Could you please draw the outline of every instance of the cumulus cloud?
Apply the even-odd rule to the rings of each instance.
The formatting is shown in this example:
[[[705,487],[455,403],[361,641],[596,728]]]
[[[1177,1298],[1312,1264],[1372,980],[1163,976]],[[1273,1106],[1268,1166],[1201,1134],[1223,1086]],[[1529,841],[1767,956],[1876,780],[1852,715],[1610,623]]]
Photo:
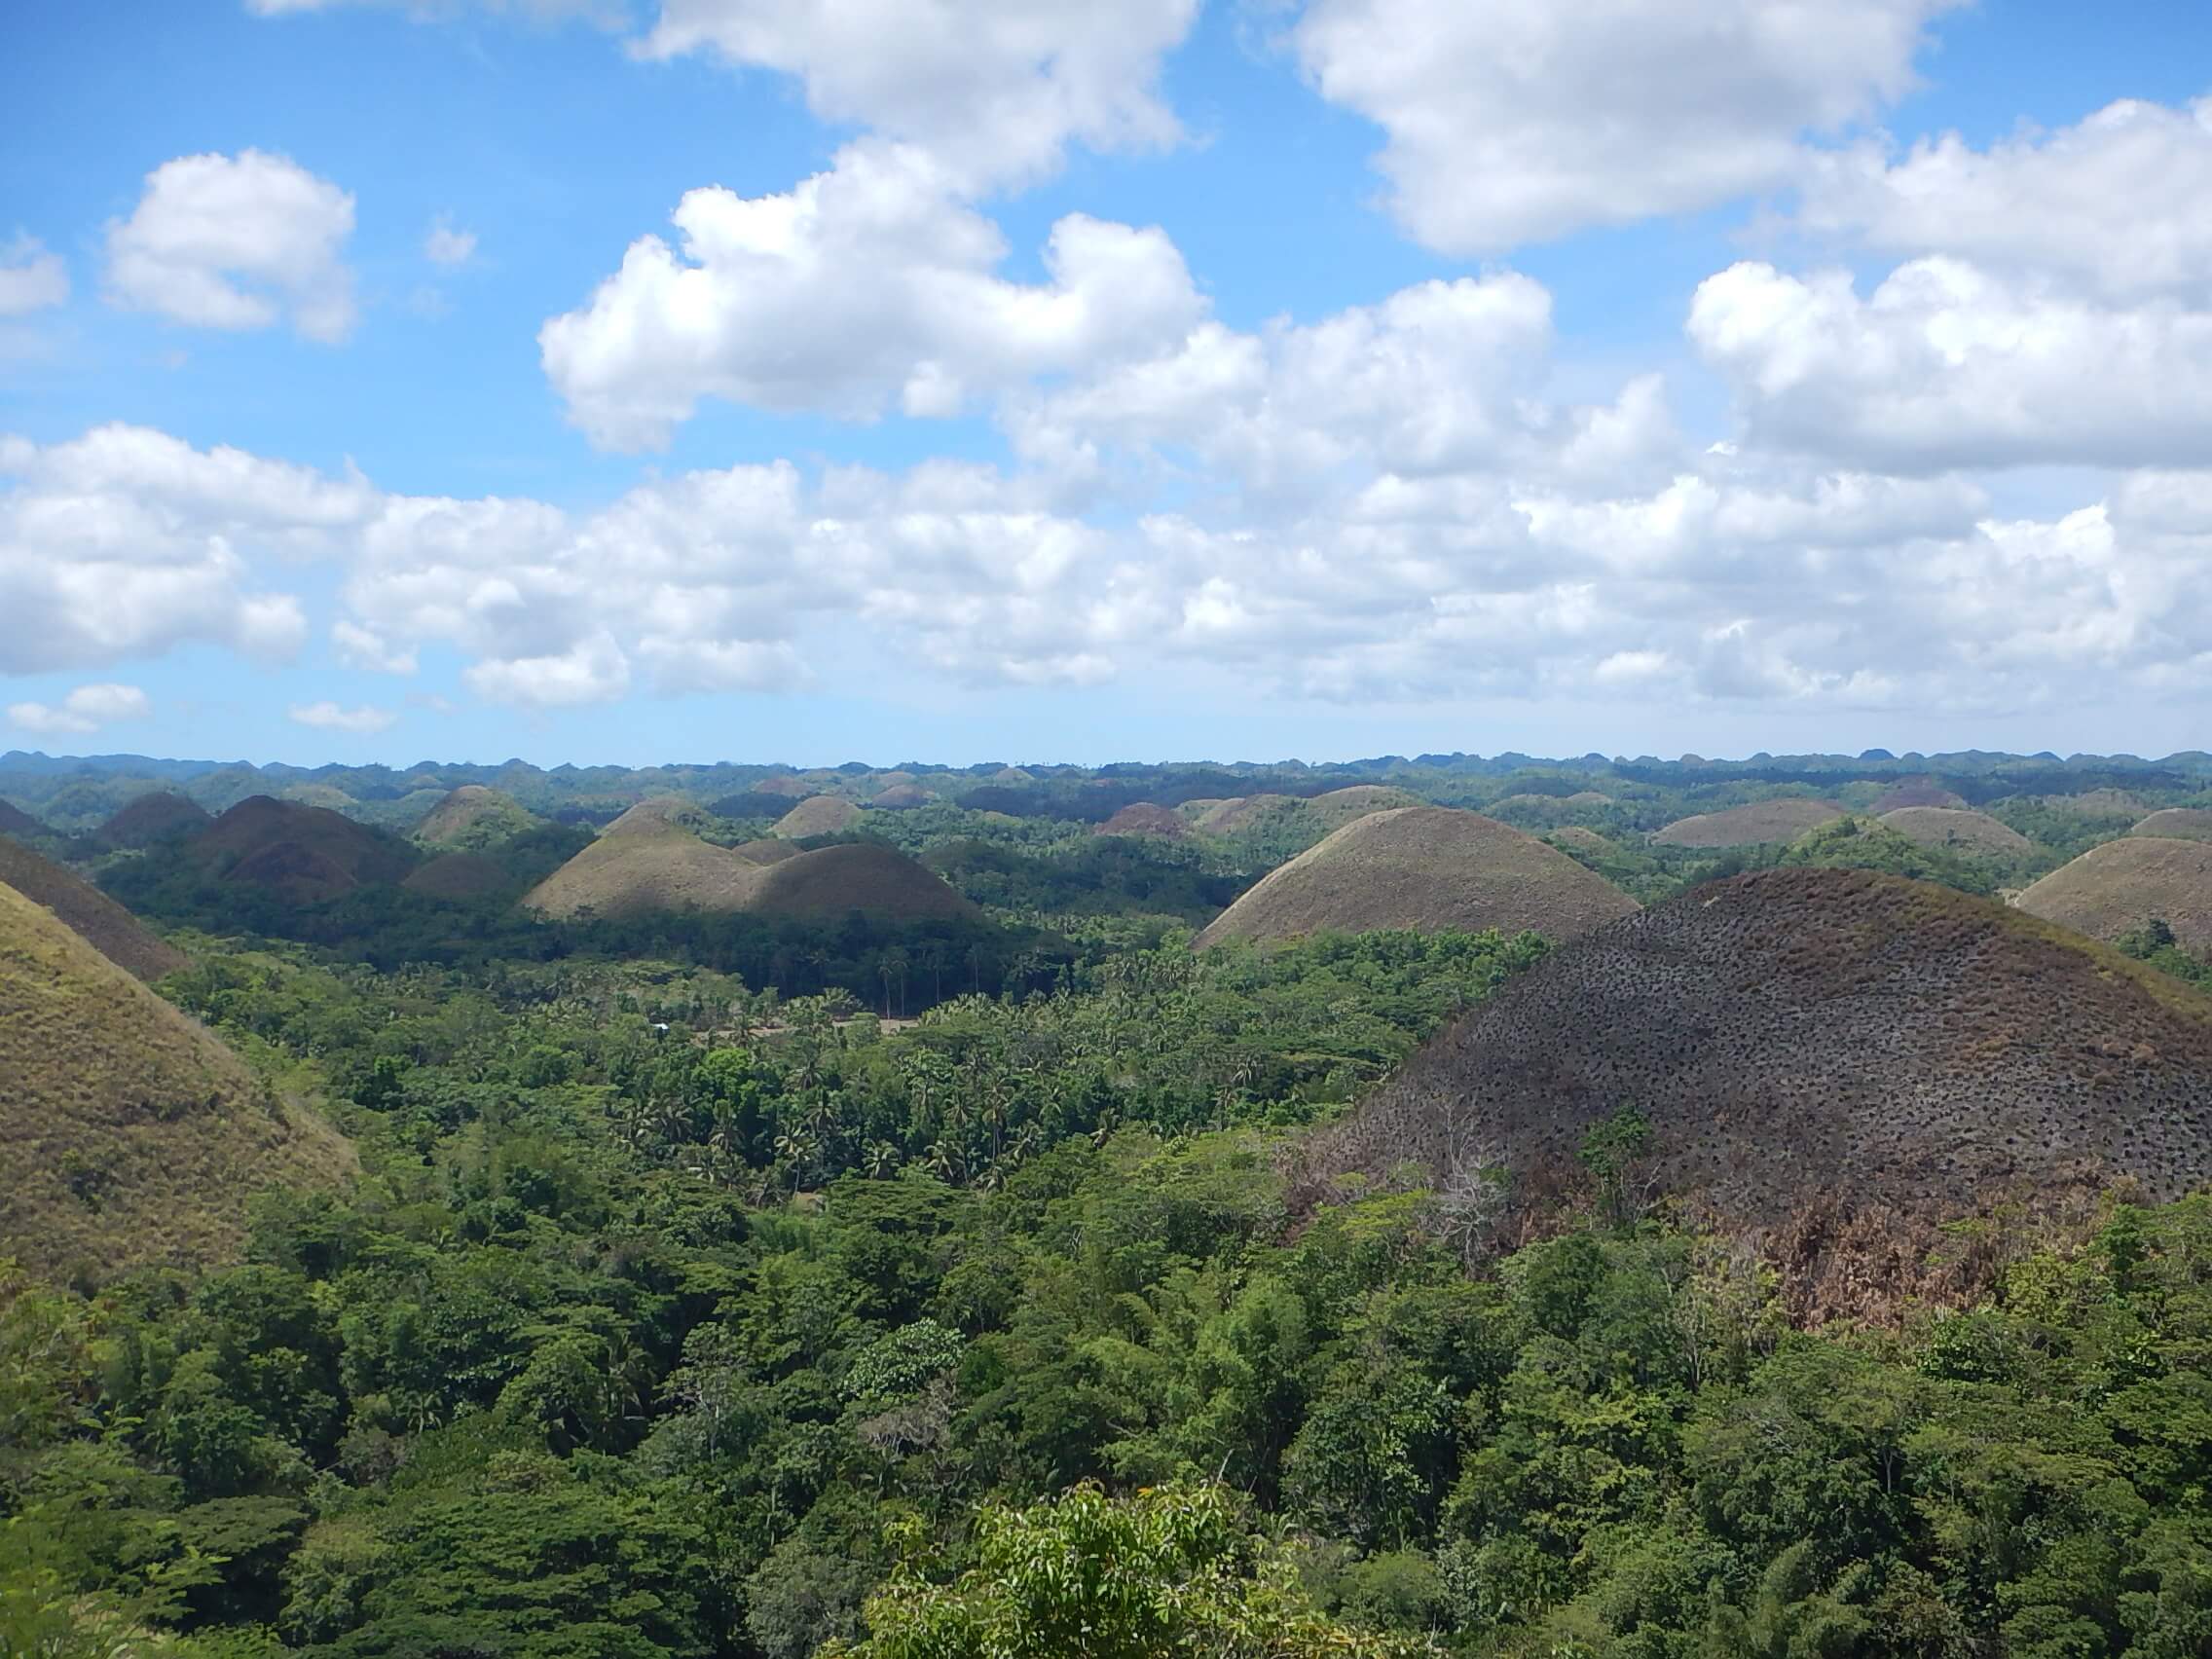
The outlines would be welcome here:
[[[1415,238],[1444,252],[1483,254],[1582,229],[1698,209],[1789,184],[1804,162],[1806,135],[1838,131],[1906,92],[1926,22],[1956,0],[1833,0],[1822,5],[1776,5],[1767,0],[1603,0],[1568,8],[1547,0],[1310,0],[1289,35],[1298,59],[1322,96],[1377,122],[1387,140],[1379,160],[1397,216]]]
[[[60,257],[27,235],[19,235],[0,249],[0,318],[18,316],[66,303],[71,289],[67,270]]]
[[[141,688],[122,683],[104,682],[81,685],[68,692],[58,705],[28,701],[10,704],[7,709],[8,722],[20,729],[39,735],[82,735],[93,733],[108,725],[149,717],[153,709],[150,700]]]
[[[1905,255],[1950,254],[1991,269],[2036,272],[2119,302],[2166,295],[2201,305],[2212,292],[2212,219],[2194,206],[2212,198],[2212,97],[2178,108],[2132,99],[2117,101],[2071,127],[2048,131],[2030,129],[1977,151],[1955,132],[1921,140],[1900,157],[1871,144],[1817,157],[1804,182],[1797,222],[1806,229]]]
[[[433,223],[424,240],[424,257],[434,264],[445,267],[456,267],[467,264],[475,255],[478,240],[474,233],[454,227],[447,219],[442,217]]]
[[[237,155],[203,154],[173,159],[148,174],[140,201],[129,219],[110,221],[107,230],[107,291],[113,303],[196,326],[232,330],[265,329],[287,317],[298,334],[324,343],[341,342],[356,320],[351,273],[341,256],[354,225],[353,197],[283,157],[249,149]]]
[[[671,429],[708,396],[778,411],[813,410],[865,419],[896,398],[908,415],[955,414],[972,394],[1005,387],[1043,373],[1090,368],[1177,340],[1203,309],[1181,255],[1164,234],[1070,214],[1053,227],[1045,254],[1046,281],[1023,285],[993,274],[1008,252],[997,226],[959,200],[955,182],[932,157],[908,146],[867,141],[841,150],[833,166],[785,194],[748,200],[719,187],[687,192],[673,216],[682,243],[641,238],[584,308],[548,320],[538,335],[546,372],[575,421],[601,446],[629,449],[664,444]]]
[[[394,647],[374,630],[345,618],[332,624],[331,637],[339,660],[347,667],[397,675],[413,675],[419,666],[415,650]]]
[[[1759,262],[1741,263],[1699,285],[1687,330],[1706,359],[1729,382],[1751,439],[1859,464],[1906,472],[2039,462],[2146,466],[2187,463],[2212,447],[2212,312],[2166,300],[2117,308],[2030,276],[2009,277],[1940,255],[1908,262],[1862,298],[1845,271],[1793,276]]]
[[[395,711],[367,706],[347,709],[329,699],[307,704],[295,704],[288,709],[288,717],[294,723],[319,730],[341,731],[360,735],[374,734],[388,729],[399,718]]]

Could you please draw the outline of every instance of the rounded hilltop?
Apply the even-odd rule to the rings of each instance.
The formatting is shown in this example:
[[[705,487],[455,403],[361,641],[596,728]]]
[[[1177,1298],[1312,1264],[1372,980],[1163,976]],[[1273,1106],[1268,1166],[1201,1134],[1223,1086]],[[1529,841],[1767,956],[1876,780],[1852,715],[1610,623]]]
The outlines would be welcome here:
[[[2035,852],[2034,844],[2025,836],[1989,815],[1967,809],[1927,805],[1899,808],[1880,815],[1878,822],[1920,845],[2006,858],[2017,857]]]
[[[165,791],[142,794],[120,809],[102,825],[95,837],[103,847],[135,850],[197,833],[206,829],[214,820],[203,808],[181,794]]]
[[[477,851],[535,828],[540,821],[506,793],[484,785],[461,785],[440,798],[415,828],[414,838],[424,845]]]
[[[796,804],[773,825],[772,835],[793,839],[802,839],[844,832],[856,827],[862,819],[863,811],[857,804],[845,798],[828,795],[814,795]]]
[[[2212,810],[2200,808],[2168,808],[2152,813],[2133,826],[2129,833],[2133,835],[2154,838],[2212,840]]]
[[[1093,833],[1104,836],[1145,836],[1178,840],[1187,838],[1192,832],[1191,823],[1179,813],[1152,802],[1136,802],[1122,808],[1096,827]]]
[[[2025,889],[2015,903],[2023,910],[2098,939],[2112,940],[2154,921],[2165,922],[2184,948],[2200,953],[2212,951],[2212,843],[2199,840],[2130,835],[2101,843]]]
[[[1320,932],[1364,932],[1382,929],[1534,931],[1554,940],[1568,939],[1636,908],[1635,901],[1551,845],[1480,814],[1440,807],[1399,807],[1360,816],[1275,870],[1239,898],[1193,941],[1199,948],[1232,940],[1269,940]]]
[[[1652,835],[1654,843],[1695,849],[1721,849],[1790,841],[1806,831],[1845,816],[1844,809],[1828,801],[1788,797],[1749,803],[1706,814],[1693,815],[1668,824]]]
[[[295,903],[313,903],[333,898],[362,886],[399,883],[420,856],[404,842],[326,808],[256,794],[232,807],[185,845],[188,854],[224,881],[267,888]]]

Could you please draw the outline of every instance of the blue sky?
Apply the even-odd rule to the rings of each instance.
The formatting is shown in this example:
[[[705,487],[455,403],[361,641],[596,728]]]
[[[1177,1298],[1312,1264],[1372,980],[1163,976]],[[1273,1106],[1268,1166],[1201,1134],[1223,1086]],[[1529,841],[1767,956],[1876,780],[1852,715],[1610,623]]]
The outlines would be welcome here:
[[[1061,0],[182,0],[103,6],[22,0],[0,36],[0,746],[293,759],[1018,759],[1970,747],[2161,751],[2201,745],[2212,541],[2212,41],[2202,7],[1839,0],[1809,23],[1760,0],[1599,0],[1571,29],[1546,0],[1133,0],[1109,22]]]

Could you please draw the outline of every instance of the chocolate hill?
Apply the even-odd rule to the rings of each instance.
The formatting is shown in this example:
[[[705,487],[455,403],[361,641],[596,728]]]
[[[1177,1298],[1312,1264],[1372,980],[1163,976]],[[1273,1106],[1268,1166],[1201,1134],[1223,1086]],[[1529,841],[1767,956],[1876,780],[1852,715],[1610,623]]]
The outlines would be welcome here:
[[[1883,814],[1879,822],[1920,845],[2000,857],[2016,857],[2034,852],[2034,844],[2011,828],[1987,814],[1966,809],[1928,805],[1902,807]]]
[[[862,809],[850,801],[836,796],[816,795],[798,803],[773,825],[772,833],[777,836],[797,839],[841,832],[853,828],[862,817]]]
[[[330,809],[256,795],[232,807],[187,844],[187,853],[223,880],[268,888],[296,903],[317,903],[361,886],[400,882],[414,866],[416,855],[405,843]]]
[[[436,803],[415,828],[414,838],[423,844],[476,852],[534,828],[540,821],[502,791],[480,785],[463,785],[452,791]]]
[[[2016,902],[2020,909],[2096,938],[2110,940],[2155,919],[2165,921],[2183,947],[2200,953],[2212,950],[2212,842],[2130,835],[2098,845],[2023,890]]]
[[[112,962],[140,978],[151,980],[188,965],[185,954],[148,931],[129,910],[68,869],[9,839],[0,836],[0,882],[52,913]]]
[[[1569,939],[1636,908],[1634,900],[1559,850],[1519,830],[1475,813],[1439,807],[1406,807],[1362,815],[1282,866],[1246,892],[1193,941],[1199,948],[1234,939],[1266,940],[1323,931],[1363,932],[1382,929],[1537,931],[1554,940]]]
[[[2132,827],[2131,834],[2145,837],[2212,840],[2212,810],[2200,808],[2165,808],[2151,814]]]
[[[1314,1137],[1300,1157],[1309,1197],[1346,1170],[1379,1177],[1408,1159],[1446,1174],[1456,1161],[1502,1161],[1524,1219],[1583,1185],[1577,1154],[1590,1127],[1632,1105],[1649,1122],[1648,1190],[1701,1224],[1765,1236],[1781,1253],[1806,1307],[1857,1309],[1927,1284],[1926,1253],[1942,1242],[1941,1224],[2008,1202],[2053,1210],[2122,1179],[2151,1198],[2171,1198],[2212,1178],[2212,1000],[2077,934],[1954,891],[1863,871],[1788,868],[1710,884],[1567,943],[1428,1044],[1345,1123]]]
[[[156,792],[137,797],[115,813],[99,830],[97,838],[104,847],[136,850],[202,831],[213,822],[209,814],[195,802],[172,792]]]
[[[1171,839],[1186,839],[1191,831],[1191,824],[1181,814],[1153,802],[1136,802],[1123,808],[1095,828],[1094,833],[1102,835],[1148,836]]]
[[[0,887],[0,1235],[9,1251],[44,1272],[95,1281],[141,1265],[203,1266],[236,1255],[252,1197],[270,1184],[331,1185],[353,1168],[351,1148],[319,1118],[270,1094],[214,1036],[146,988],[48,912],[9,887]]]
[[[0,833],[15,835],[37,835],[49,833],[48,827],[35,817],[7,801],[0,799]]]
[[[1844,815],[1843,810],[1830,802],[1792,797],[1759,801],[1677,820],[1655,832],[1652,839],[1657,843],[1698,849],[1714,849],[1789,841],[1808,830]]]

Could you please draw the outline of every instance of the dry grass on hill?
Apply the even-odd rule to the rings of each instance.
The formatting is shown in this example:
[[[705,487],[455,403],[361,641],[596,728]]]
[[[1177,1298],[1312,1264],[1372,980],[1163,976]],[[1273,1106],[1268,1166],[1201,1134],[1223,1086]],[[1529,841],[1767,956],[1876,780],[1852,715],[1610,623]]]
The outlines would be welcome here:
[[[8,888],[0,888],[0,1235],[5,1251],[53,1275],[98,1282],[142,1265],[204,1266],[236,1256],[251,1197],[271,1183],[327,1187],[345,1179],[355,1165],[350,1146],[317,1116],[269,1095],[212,1035],[148,990],[46,911]]]
[[[41,821],[10,802],[0,799],[0,833],[15,835],[36,835],[50,833],[48,827]]]
[[[932,804],[937,797],[932,792],[918,785],[909,783],[893,786],[873,795],[866,804],[871,810],[907,810]]]
[[[1272,814],[1297,806],[1298,798],[1280,794],[1264,793],[1245,797],[1232,797],[1214,803],[1197,818],[1197,828],[1211,833],[1229,835],[1244,830]]]
[[[50,911],[110,960],[140,978],[152,980],[187,965],[186,955],[147,930],[129,910],[68,869],[13,841],[0,836],[0,882]],[[0,1072],[0,1089],[5,1089],[5,1074]]]
[[[690,911],[813,919],[838,919],[856,910],[891,921],[977,914],[974,906],[933,872],[901,853],[875,843],[849,843],[767,858],[758,842],[735,850],[713,845],[674,827],[659,832],[603,836],[532,891],[522,903],[527,909],[563,919],[588,912],[606,918]]]
[[[137,797],[118,811],[102,826],[95,838],[106,848],[140,849],[203,830],[213,820],[205,810],[186,797],[169,792],[156,792]]]
[[[1447,1175],[1456,1161],[1501,1161],[1513,1175],[1511,1232],[1588,1190],[1576,1157],[1589,1128],[1632,1105],[1650,1123],[1648,1161],[1632,1176],[1638,1196],[1671,1202],[1691,1222],[1759,1238],[1780,1261],[1802,1311],[1876,1312],[1916,1292],[1964,1293],[1966,1266],[1941,1259],[1944,1224],[2011,1203],[2062,1213],[2117,1179],[2154,1199],[2178,1196],[2212,1178],[2212,1000],[2067,930],[1949,890],[1858,870],[1781,869],[1708,885],[1570,942],[1432,1041],[1342,1124],[1318,1133],[1298,1156],[1300,1187],[1310,1202],[1343,1171],[1381,1177],[1408,1159]]]
[[[1906,779],[1893,785],[1877,797],[1868,810],[1877,817],[1903,809],[1923,807],[1955,809],[1966,808],[1969,804],[1965,799],[1933,779]]]
[[[1234,939],[1268,940],[1323,931],[1361,932],[1382,929],[1536,931],[1553,940],[1568,939],[1636,908],[1635,901],[1554,847],[1480,814],[1437,807],[1393,808],[1359,817],[1270,874],[1235,902],[1193,941],[1198,948]]]
[[[1308,798],[1303,805],[1322,825],[1332,830],[1374,812],[1422,805],[1420,799],[1405,791],[1388,786],[1355,785],[1329,792]]]
[[[796,839],[842,832],[855,827],[861,820],[863,810],[851,801],[834,796],[815,795],[797,804],[773,826],[772,832],[776,836]]]
[[[462,785],[442,797],[416,826],[413,838],[424,844],[478,850],[523,832],[541,822],[511,796],[488,786]]]
[[[733,856],[756,866],[766,866],[803,855],[803,851],[793,840],[769,838],[743,843],[731,849]]]
[[[1654,842],[1696,849],[1713,849],[1791,841],[1804,832],[1845,815],[1843,809],[1827,801],[1779,797],[1678,820],[1654,832]]]
[[[1910,806],[1884,813],[1878,822],[1920,845],[2003,857],[2014,857],[2034,852],[2034,842],[1993,817],[1972,810],[1933,806]]]
[[[818,849],[762,868],[745,909],[748,913],[794,919],[832,920],[856,911],[884,920],[898,921],[970,917],[979,914],[976,906],[933,871],[892,848],[872,843],[848,843]]]
[[[2200,808],[2167,808],[2151,814],[2135,825],[2129,832],[2133,835],[2157,838],[2212,840],[2212,811]]]
[[[257,795],[234,805],[188,844],[189,853],[228,880],[270,887],[297,903],[315,903],[364,885],[397,883],[412,869],[416,858],[406,844],[357,823],[333,810]]]
[[[635,803],[600,831],[602,836],[658,832],[672,829],[695,832],[711,828],[716,819],[708,809],[686,796],[670,794],[652,797]]]
[[[1185,839],[1191,834],[1191,821],[1171,809],[1150,802],[1139,802],[1125,806],[1095,828],[1093,833],[1101,835],[1150,836],[1170,839]]]
[[[2166,922],[2183,947],[2201,954],[2212,950],[2212,844],[2189,839],[2126,836],[2096,846],[2025,889],[2015,901],[2021,909],[2098,939],[2113,939],[2155,918]]]
[[[466,901],[489,897],[515,885],[514,879],[498,860],[478,851],[453,851],[434,857],[411,872],[400,884],[406,890],[429,897],[457,901]]]

